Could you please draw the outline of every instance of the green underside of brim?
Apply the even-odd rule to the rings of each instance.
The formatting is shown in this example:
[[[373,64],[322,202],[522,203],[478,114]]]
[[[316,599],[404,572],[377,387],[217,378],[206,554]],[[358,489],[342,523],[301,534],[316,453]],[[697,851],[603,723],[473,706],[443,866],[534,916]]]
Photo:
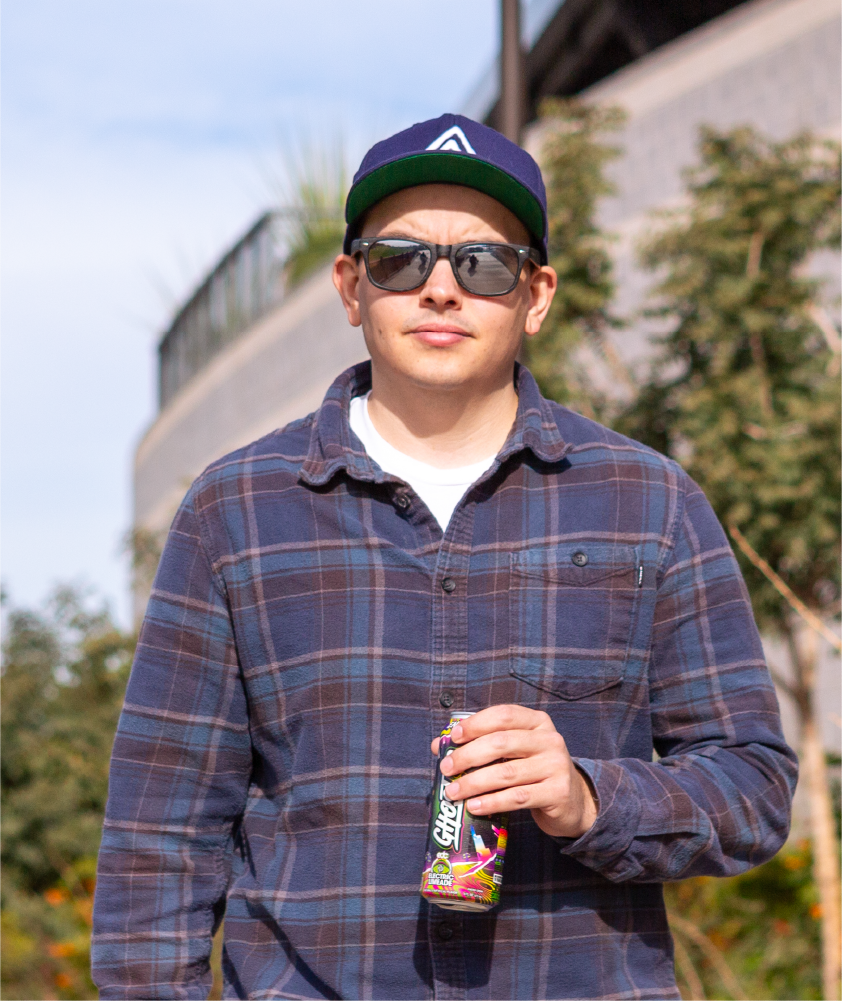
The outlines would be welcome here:
[[[361,180],[350,195],[346,217],[349,225],[353,225],[371,206],[394,192],[413,186],[432,183],[449,183],[465,185],[483,192],[501,203],[515,215],[538,241],[543,241],[544,221],[539,203],[522,185],[500,169],[483,161],[473,159],[470,155],[433,152],[409,157],[384,165]]]

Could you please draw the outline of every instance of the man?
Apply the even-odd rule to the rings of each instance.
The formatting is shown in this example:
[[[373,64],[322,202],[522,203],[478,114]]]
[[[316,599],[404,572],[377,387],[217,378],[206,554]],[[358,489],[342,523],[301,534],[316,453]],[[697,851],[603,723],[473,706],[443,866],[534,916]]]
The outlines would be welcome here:
[[[703,494],[672,461],[542,398],[531,375],[515,361],[522,339],[540,330],[557,282],[547,263],[545,194],[539,170],[528,154],[478,123],[448,114],[380,142],[366,155],[347,199],[348,234],[333,277],[352,324],[361,327],[372,360],[338,376],[319,411],[213,464],[193,485],[173,524],[150,601],[115,744],[95,908],[94,971],[103,998],[205,998],[212,935],[225,915],[225,997],[273,998],[678,998],[660,883],[693,875],[735,874],[768,859],[785,839],[796,764],[781,735],[776,702],[739,570]],[[450,776],[475,768],[448,788],[476,814],[512,810],[501,905],[484,915],[446,911],[419,898],[432,773],[429,747],[455,710],[477,711],[455,731]]]

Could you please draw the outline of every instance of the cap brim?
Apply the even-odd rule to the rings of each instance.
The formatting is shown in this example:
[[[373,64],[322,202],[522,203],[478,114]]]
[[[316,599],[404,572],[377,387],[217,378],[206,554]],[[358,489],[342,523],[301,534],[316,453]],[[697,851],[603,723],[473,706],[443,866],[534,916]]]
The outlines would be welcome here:
[[[429,152],[403,158],[382,165],[361,179],[350,192],[346,209],[346,221],[350,227],[372,206],[389,195],[406,188],[429,183],[448,183],[465,185],[485,193],[505,206],[522,222],[533,237],[543,246],[545,227],[544,216],[539,202],[522,184],[505,172],[485,161],[474,159],[470,155],[441,152]]]

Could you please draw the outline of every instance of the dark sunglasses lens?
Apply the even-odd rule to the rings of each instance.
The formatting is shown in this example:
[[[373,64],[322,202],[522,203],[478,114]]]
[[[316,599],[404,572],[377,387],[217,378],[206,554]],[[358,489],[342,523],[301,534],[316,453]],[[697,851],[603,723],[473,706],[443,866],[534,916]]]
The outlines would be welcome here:
[[[478,244],[460,248],[456,256],[456,267],[458,275],[465,288],[471,293],[479,295],[497,295],[510,291],[514,286],[518,270],[518,252],[508,245]]]
[[[378,285],[396,291],[410,290],[421,285],[429,273],[431,253],[429,249],[422,244],[400,239],[380,239],[370,247],[368,259],[369,270],[372,280]]]

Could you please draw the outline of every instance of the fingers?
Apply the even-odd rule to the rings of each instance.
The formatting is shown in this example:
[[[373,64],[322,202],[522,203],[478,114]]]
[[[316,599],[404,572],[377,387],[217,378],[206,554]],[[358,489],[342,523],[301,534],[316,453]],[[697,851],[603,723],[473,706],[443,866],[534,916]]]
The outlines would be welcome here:
[[[568,788],[560,788],[560,782],[548,779],[526,785],[518,785],[511,788],[485,794],[480,797],[471,797],[466,800],[466,808],[476,816],[501,813],[509,813],[522,809],[542,811],[549,809],[556,810],[560,804],[568,799]]]
[[[442,762],[442,772],[446,775],[459,775],[447,788],[447,797],[452,800],[468,799],[472,797],[482,797],[498,791],[539,783],[550,780],[558,786],[557,793],[563,795],[567,776],[572,765],[563,740],[558,734],[531,741],[527,739],[515,741],[505,760],[499,760],[500,754],[493,751],[482,755],[484,767],[479,765],[461,766],[455,752]],[[497,742],[492,738],[483,738],[492,744]],[[489,754],[492,760],[487,762]]]
[[[457,724],[451,733],[451,739],[454,744],[463,744],[484,735],[503,730],[522,729],[522,730],[537,729],[555,732],[554,724],[546,713],[515,705],[499,705],[479,712]],[[431,750],[434,755],[439,755],[439,738],[435,738],[431,743]]]
[[[554,763],[545,756],[539,755],[516,760],[498,762],[489,766],[462,776],[447,786],[447,797],[452,800],[468,799],[503,790],[539,783],[551,777]]]
[[[579,837],[591,828],[597,817],[598,810],[596,801],[588,784],[574,766],[563,772],[530,784],[519,785],[474,797],[467,798],[466,808],[476,816],[511,812],[522,809],[529,809],[537,825],[546,833],[552,836]]]
[[[505,704],[491,707],[476,713],[456,725],[452,731],[451,738],[454,744],[460,744],[497,731],[506,730],[556,730],[547,713],[512,704]]]
[[[525,758],[549,752],[563,757],[566,753],[565,742],[554,728],[550,730],[508,730],[496,731],[477,738],[457,748],[442,761],[442,773],[448,776],[459,774],[471,769],[480,768],[502,759],[512,759]]]

